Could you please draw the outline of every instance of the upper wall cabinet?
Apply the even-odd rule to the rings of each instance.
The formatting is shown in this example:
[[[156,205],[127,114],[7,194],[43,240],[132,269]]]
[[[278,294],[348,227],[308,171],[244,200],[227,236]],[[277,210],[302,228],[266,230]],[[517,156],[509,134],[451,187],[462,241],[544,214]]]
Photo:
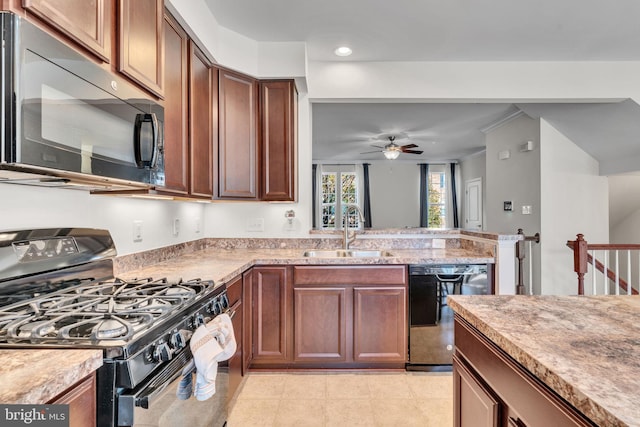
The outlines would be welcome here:
[[[259,196],[258,179],[259,175],[258,130],[258,85],[256,80],[247,76],[227,70],[219,69],[219,130],[217,190],[215,198],[226,199],[245,199],[256,200]]]
[[[48,0],[23,0],[22,5],[28,12],[36,16],[54,28],[94,54],[104,62],[111,62],[112,12],[113,0],[96,0],[92,1],[80,0],[53,1]]]
[[[118,14],[119,26],[119,56],[118,67],[119,71],[146,88],[158,97],[164,97],[163,84],[164,44],[163,31],[163,15],[164,7],[163,0],[119,0]]]
[[[165,17],[164,40],[165,46],[164,85],[165,89],[164,142],[165,166],[165,190],[172,193],[185,196],[189,194],[189,134],[188,130],[189,116],[188,92],[189,88],[189,77],[188,70],[189,52],[188,48],[189,40],[185,32],[168,13]]]
[[[294,81],[290,80],[260,81],[261,121],[262,193],[262,200],[271,201],[295,201],[297,129],[297,93]]]

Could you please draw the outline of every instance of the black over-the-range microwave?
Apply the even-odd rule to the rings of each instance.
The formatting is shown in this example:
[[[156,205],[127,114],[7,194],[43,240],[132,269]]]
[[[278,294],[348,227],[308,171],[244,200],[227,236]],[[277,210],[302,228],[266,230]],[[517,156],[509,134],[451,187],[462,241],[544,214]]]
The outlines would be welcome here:
[[[0,21],[2,40],[2,52],[0,56],[1,90],[0,106],[2,117],[1,124],[0,181],[50,186],[70,184],[104,185],[108,188],[141,188],[164,185],[163,131],[164,113],[163,107],[125,79],[110,72],[21,17],[8,12],[0,12]]]

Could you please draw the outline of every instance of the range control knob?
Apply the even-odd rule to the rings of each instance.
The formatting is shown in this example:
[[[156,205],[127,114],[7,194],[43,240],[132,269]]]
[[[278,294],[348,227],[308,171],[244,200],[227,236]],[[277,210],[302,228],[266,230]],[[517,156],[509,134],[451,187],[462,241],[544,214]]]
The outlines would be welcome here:
[[[199,313],[194,316],[193,322],[193,326],[196,328],[198,328],[200,326],[205,324],[205,320],[204,315]]]
[[[223,310],[227,310],[229,307],[229,302],[228,298],[226,294],[223,294],[220,298],[221,303]]]
[[[175,333],[171,337],[171,344],[174,349],[180,349],[185,347],[192,334],[191,332],[187,330],[182,329]]]
[[[155,346],[153,354],[155,360],[165,362],[171,360],[173,355],[173,351],[168,344],[163,342]]]

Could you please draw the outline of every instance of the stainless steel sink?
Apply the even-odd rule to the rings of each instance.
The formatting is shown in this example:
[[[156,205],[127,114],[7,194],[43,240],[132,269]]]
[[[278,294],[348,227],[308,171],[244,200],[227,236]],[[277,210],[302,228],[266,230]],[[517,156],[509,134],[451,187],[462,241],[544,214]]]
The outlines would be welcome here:
[[[303,255],[305,257],[332,258],[346,258],[350,257],[352,258],[375,257],[386,257],[393,256],[393,254],[387,251],[375,250],[350,250],[339,249],[335,250],[315,250],[305,251]]]

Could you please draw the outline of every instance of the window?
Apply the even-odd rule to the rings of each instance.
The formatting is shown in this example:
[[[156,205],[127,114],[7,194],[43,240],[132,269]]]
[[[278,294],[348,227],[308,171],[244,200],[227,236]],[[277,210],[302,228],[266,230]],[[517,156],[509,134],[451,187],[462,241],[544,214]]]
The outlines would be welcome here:
[[[355,171],[343,171],[339,170],[333,171],[327,171],[325,166],[322,172],[321,177],[320,207],[321,223],[321,228],[326,229],[338,229],[342,228],[343,222],[343,215],[347,204],[353,204],[358,205],[359,197],[358,179]],[[358,215],[354,210],[350,210],[347,220],[350,228],[361,228],[362,226]]]
[[[430,167],[428,175],[428,228],[446,228],[446,199],[447,195],[446,188],[446,181],[444,167],[441,171],[437,164]]]

